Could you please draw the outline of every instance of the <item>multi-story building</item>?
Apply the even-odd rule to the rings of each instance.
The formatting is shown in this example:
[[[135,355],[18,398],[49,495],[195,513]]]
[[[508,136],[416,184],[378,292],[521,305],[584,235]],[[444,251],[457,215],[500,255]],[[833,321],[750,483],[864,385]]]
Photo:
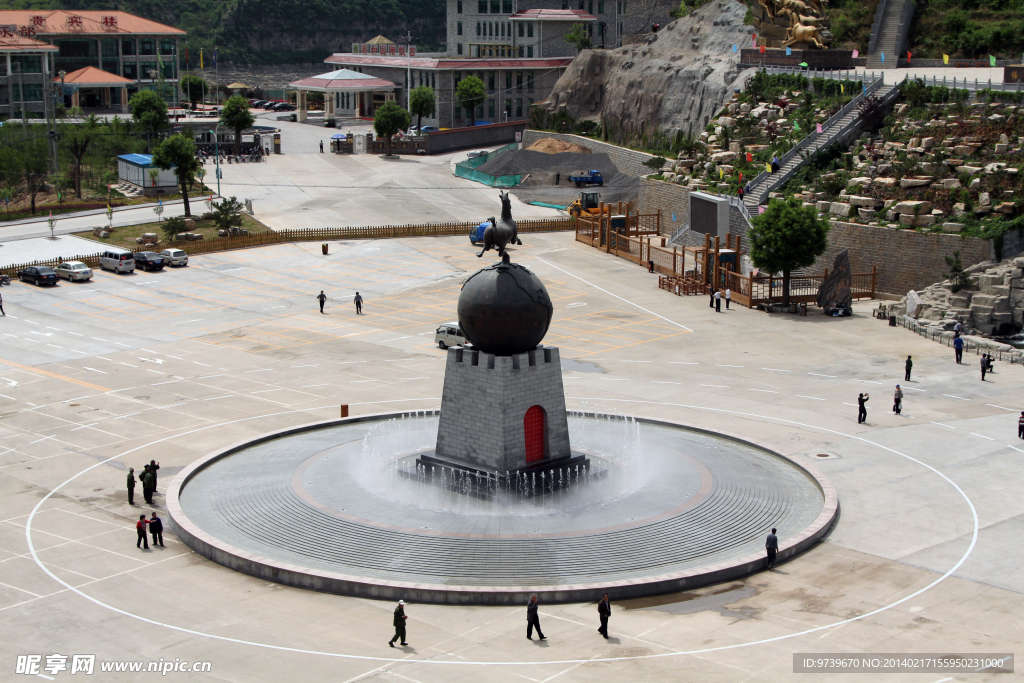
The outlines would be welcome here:
[[[140,89],[153,88],[163,81],[168,92],[176,92],[178,79],[179,41],[186,35],[184,31],[120,11],[16,10],[0,10],[0,34],[11,34],[50,45],[57,49],[56,57],[49,65],[49,76],[58,80],[61,73],[71,74],[91,66],[120,78],[99,78],[107,94],[96,92],[79,93],[78,99],[82,106],[115,107],[126,105],[124,99]],[[69,106],[79,86],[64,83],[64,103]]]
[[[0,26],[0,67],[4,76],[0,85],[0,117],[9,118],[21,117],[23,113],[27,117],[37,118],[45,114],[45,95],[48,89],[48,78],[57,49],[53,46],[31,38],[19,35],[16,31],[11,31],[9,26]]]

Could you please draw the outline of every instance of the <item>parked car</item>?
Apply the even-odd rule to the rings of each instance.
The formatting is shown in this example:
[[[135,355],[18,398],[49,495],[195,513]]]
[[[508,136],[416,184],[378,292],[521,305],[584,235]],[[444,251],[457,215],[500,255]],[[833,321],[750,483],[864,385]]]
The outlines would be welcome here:
[[[101,270],[111,270],[117,273],[130,273],[134,271],[135,267],[134,255],[130,252],[120,252],[106,251],[101,256],[99,260]]]
[[[420,129],[420,134],[425,134],[433,132],[436,132],[440,130],[437,126],[422,126]]]
[[[60,264],[56,267],[56,272],[59,277],[71,281],[87,281],[91,279],[93,274],[92,270],[85,264],[79,261],[68,261]]]
[[[491,224],[489,220],[483,222],[476,226],[470,228],[469,233],[471,244],[476,245],[483,241],[485,231]]]
[[[487,156],[489,152],[482,150],[478,150],[476,151],[472,151],[468,153],[468,158],[472,159],[473,158]]]
[[[180,249],[170,248],[162,251],[160,255],[164,257],[166,264],[172,266],[186,266],[188,263],[188,257],[186,252]]]
[[[145,271],[160,270],[164,268],[166,264],[166,260],[161,255],[151,251],[144,251],[133,254],[136,266]]]
[[[30,266],[17,272],[18,279],[23,282],[32,282],[38,286],[45,284],[57,284],[58,276],[54,269],[44,266]]]
[[[440,349],[445,349],[450,346],[455,345],[461,345],[466,343],[466,338],[464,334],[461,330],[458,322],[452,322],[441,325],[435,333],[435,341]]]

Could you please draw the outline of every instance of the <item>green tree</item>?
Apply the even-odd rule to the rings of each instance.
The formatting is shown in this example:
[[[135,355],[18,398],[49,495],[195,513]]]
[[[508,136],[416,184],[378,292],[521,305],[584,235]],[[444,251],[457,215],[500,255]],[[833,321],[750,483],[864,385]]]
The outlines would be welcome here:
[[[242,130],[252,127],[256,121],[249,109],[248,100],[240,95],[233,95],[225,101],[220,117],[220,123],[235,130],[235,155],[241,155],[241,138]]]
[[[193,140],[189,137],[177,133],[168,138],[155,148],[153,155],[153,163],[159,168],[165,170],[175,169],[182,194],[184,207],[184,217],[191,217],[188,195],[189,187],[195,180],[201,166],[196,157],[196,150]]]
[[[152,137],[167,127],[169,122],[166,102],[156,93],[149,90],[138,91],[130,100],[129,104],[133,119],[143,130],[147,139],[147,151],[152,151]]]
[[[183,95],[190,103],[193,110],[195,110],[198,102],[203,100],[209,88],[207,82],[202,78],[192,74],[181,76],[179,83],[180,90]]]
[[[819,218],[813,206],[804,207],[801,201],[791,196],[784,200],[777,199],[770,201],[765,212],[753,218],[753,225],[748,234],[750,241],[750,256],[755,266],[773,273],[781,271],[783,276],[783,306],[790,303],[790,271],[810,266],[827,249],[827,235],[830,227],[827,221]]]
[[[72,173],[72,181],[76,198],[82,198],[83,159],[97,135],[101,132],[101,123],[95,115],[90,115],[79,124],[64,124],[60,125],[61,146],[70,154],[74,161],[74,165]]]
[[[574,25],[572,30],[563,35],[564,40],[575,47],[578,52],[591,48],[591,41],[584,24],[580,23]]]
[[[423,116],[431,117],[435,112],[435,104],[436,100],[433,88],[426,86],[419,86],[411,91],[410,96],[410,103],[411,113],[417,116],[417,128],[421,128]]]
[[[185,218],[176,216],[168,219],[161,224],[161,229],[164,233],[168,241],[172,241],[173,242],[177,234],[187,231],[186,230]]]
[[[219,202],[212,202],[213,214],[213,219],[218,228],[224,230],[229,230],[233,227],[240,227],[242,224],[242,217],[240,214],[243,209],[243,204],[237,200],[235,196],[228,198],[224,198]]]
[[[468,110],[471,121],[471,125],[475,126],[476,108],[482,104],[486,98],[486,94],[483,81],[479,78],[475,76],[470,76],[459,80],[456,90],[456,99],[461,107]]]
[[[0,145],[0,167],[8,179],[21,178],[25,181],[25,188],[30,197],[30,209],[33,215],[36,211],[36,199],[38,192],[42,190],[43,183],[49,172],[49,149],[45,134],[35,135],[30,131],[30,137],[21,139],[21,131],[17,128],[16,139],[4,141],[9,144]]]
[[[392,137],[399,131],[408,128],[411,118],[410,114],[393,100],[389,100],[376,109],[374,120],[374,128],[378,135],[386,140],[387,155],[391,156],[391,145]]]

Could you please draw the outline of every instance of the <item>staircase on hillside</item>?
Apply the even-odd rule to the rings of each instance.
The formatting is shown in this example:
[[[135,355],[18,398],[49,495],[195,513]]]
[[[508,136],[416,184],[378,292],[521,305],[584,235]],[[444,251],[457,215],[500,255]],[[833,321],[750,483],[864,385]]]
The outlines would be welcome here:
[[[805,147],[782,164],[779,171],[773,174],[762,175],[751,184],[750,192],[744,196],[743,202],[751,216],[757,216],[759,198],[767,192],[775,191],[799,169],[815,152],[835,142],[849,124],[856,120],[859,115],[859,109],[854,107],[838,120],[823,128],[822,132]],[[897,85],[882,85],[874,92],[874,96],[884,99]]]
[[[873,31],[871,43],[873,48],[867,57],[866,64],[866,69],[895,69],[898,65],[898,60],[903,50],[909,31],[909,24],[913,16],[914,6],[913,0],[885,0],[882,17],[880,23],[876,21]],[[885,60],[883,63],[880,56],[885,53]]]

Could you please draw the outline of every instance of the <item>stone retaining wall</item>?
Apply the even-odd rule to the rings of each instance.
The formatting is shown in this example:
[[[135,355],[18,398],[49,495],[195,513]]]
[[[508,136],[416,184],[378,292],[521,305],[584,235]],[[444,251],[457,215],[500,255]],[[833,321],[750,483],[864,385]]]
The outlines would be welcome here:
[[[849,249],[851,269],[855,273],[870,272],[873,265],[878,267],[876,290],[883,293],[904,295],[911,289],[918,290],[945,279],[944,273],[948,270],[944,257],[959,250],[964,268],[994,258],[991,240],[960,236],[955,234],[925,233],[833,221],[828,240],[828,249],[806,272],[819,275],[826,268],[831,269],[838,251]]]
[[[526,147],[543,138],[552,138],[586,147],[594,153],[603,153],[607,154],[618,170],[630,176],[639,177],[651,172],[649,168],[643,165],[643,162],[654,157],[653,155],[582,136],[533,130],[525,130],[523,137],[523,146]]]
[[[661,233],[669,236],[685,224],[689,216],[689,188],[664,181],[641,178],[638,201],[638,211],[642,214],[654,213],[658,210],[662,210]],[[730,232],[735,235],[740,235],[746,238],[749,228],[746,219],[737,207],[733,206],[730,209]],[[694,246],[702,246],[704,242],[703,234],[691,232],[687,233],[683,240],[683,245]]]

